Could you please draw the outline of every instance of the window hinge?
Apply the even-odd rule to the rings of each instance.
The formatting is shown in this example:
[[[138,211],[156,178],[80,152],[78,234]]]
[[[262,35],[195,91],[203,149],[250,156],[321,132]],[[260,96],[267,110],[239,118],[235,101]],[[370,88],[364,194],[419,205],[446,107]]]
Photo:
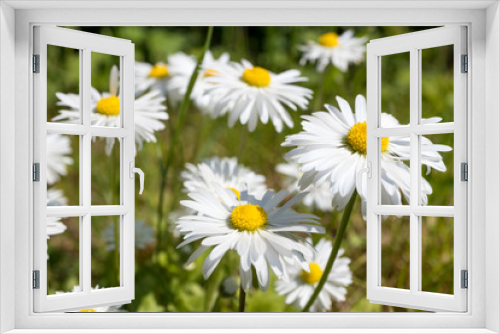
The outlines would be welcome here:
[[[33,282],[33,286],[32,284],[33,289],[40,289],[40,271],[38,270],[34,270],[33,273],[33,278],[32,276]]]
[[[40,164],[38,163],[34,163],[33,166],[33,175],[32,180],[35,182],[39,182],[40,180]]]
[[[468,287],[468,271],[466,270],[461,270],[461,288],[463,289],[467,289]]]
[[[462,54],[461,57],[461,73],[468,73],[468,56],[464,54]]]
[[[40,55],[38,54],[34,54],[33,57],[33,73],[40,73]]]
[[[466,163],[461,163],[461,181],[468,181],[468,164]]]

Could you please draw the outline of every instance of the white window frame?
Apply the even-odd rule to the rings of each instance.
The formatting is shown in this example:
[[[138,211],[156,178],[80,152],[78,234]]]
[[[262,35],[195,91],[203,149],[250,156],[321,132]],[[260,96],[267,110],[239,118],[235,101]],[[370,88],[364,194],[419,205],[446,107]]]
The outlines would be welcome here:
[[[461,270],[467,270],[467,190],[469,182],[461,180],[461,163],[467,163],[467,72],[462,72],[462,55],[467,55],[466,27],[456,25],[383,38],[370,41],[367,47],[367,148],[367,163],[370,168],[367,184],[368,189],[367,200],[367,298],[374,303],[434,311],[448,311],[463,312],[467,310],[467,289],[461,287]],[[422,67],[421,50],[449,46],[453,46],[453,84],[454,90],[453,121],[434,124],[422,124]],[[422,291],[422,261],[428,260],[422,249],[422,220],[424,216],[439,217],[453,217],[453,294],[447,294]],[[454,206],[444,206],[422,205],[421,190],[422,165],[421,158],[421,135],[450,134],[454,134],[453,154]],[[381,126],[381,116],[383,112],[381,93],[384,88],[382,80],[382,57],[402,53],[409,53],[409,69],[410,74],[409,125],[390,128]],[[381,198],[381,156],[380,137],[401,137],[410,138],[410,197],[408,205],[383,205]],[[382,273],[382,216],[405,216],[409,217],[409,289],[382,286]]]
[[[0,68],[2,72],[0,79],[0,202],[0,330],[15,333],[76,333],[77,327],[89,333],[142,333],[148,332],[167,333],[180,332],[179,328],[188,329],[184,333],[194,332],[233,333],[240,329],[250,329],[254,332],[279,333],[346,333],[500,333],[500,227],[500,176],[498,170],[500,162],[500,132],[497,128],[500,124],[500,12],[497,1],[435,1],[431,2],[407,1],[390,2],[382,1],[259,1],[217,2],[181,1],[149,2],[77,1],[73,2],[29,1],[5,1],[0,4]],[[469,118],[468,122],[470,159],[469,220],[468,266],[469,270],[468,309],[467,313],[402,314],[373,313],[303,314],[118,314],[33,314],[31,279],[32,260],[29,256],[32,243],[32,203],[28,200],[32,185],[30,180],[32,148],[32,106],[27,98],[32,94],[30,81],[32,30],[34,24],[54,24],[63,26],[144,25],[152,26],[207,25],[314,25],[323,26],[376,25],[435,26],[456,24],[467,25],[469,33]],[[141,325],[143,329],[132,330]]]
[[[134,44],[127,40],[83,32],[64,28],[48,26],[34,26],[34,53],[39,56],[38,73],[33,74],[33,110],[34,134],[33,161],[40,164],[39,173],[39,181],[33,184],[34,204],[33,226],[34,234],[34,270],[38,270],[38,289],[34,289],[34,311],[39,312],[79,310],[113,304],[127,304],[134,298],[135,271],[134,266],[135,201],[134,162],[135,156],[134,95],[134,76],[135,54]],[[47,255],[46,217],[76,217],[79,221],[79,291],[61,294],[47,295]],[[79,50],[79,76],[80,124],[71,124],[59,122],[47,122],[47,86],[48,68],[47,49],[48,45]],[[80,148],[79,153],[79,204],[72,206],[47,206],[46,149],[46,136],[53,133],[65,135],[78,136]],[[91,58],[94,52],[119,57],[120,127],[92,126],[91,121]],[[93,216],[118,216],[120,246],[119,250],[119,286],[92,290],[91,277],[91,225]],[[119,165],[116,171],[120,176],[120,191],[119,202],[108,205],[96,205],[91,203],[91,177],[92,141],[95,136],[114,138],[117,142],[115,150],[119,150]]]

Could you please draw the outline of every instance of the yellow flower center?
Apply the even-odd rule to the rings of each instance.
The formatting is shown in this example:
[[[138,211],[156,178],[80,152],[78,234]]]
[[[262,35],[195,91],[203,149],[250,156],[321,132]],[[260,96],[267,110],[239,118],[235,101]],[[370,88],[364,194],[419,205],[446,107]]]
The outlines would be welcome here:
[[[91,312],[98,312],[94,309],[83,309],[85,310],[81,310],[77,312],[84,312],[82,313]]]
[[[263,68],[259,67],[254,67],[250,69],[245,69],[242,76],[242,80],[249,85],[257,87],[266,87],[270,84],[271,78],[269,71]]]
[[[212,69],[206,69],[204,73],[204,77],[209,77],[214,76],[220,74],[220,72]]]
[[[167,66],[163,64],[157,64],[153,66],[149,74],[149,77],[159,79],[164,78],[169,76],[169,72]]]
[[[319,281],[323,273],[323,272],[318,263],[309,263],[309,266],[310,272],[307,272],[303,269],[301,275],[300,273],[300,278],[305,282],[312,285]]]
[[[231,189],[236,195],[239,201],[240,200],[241,200],[240,196],[240,192],[236,189],[231,187],[226,188],[229,189]]]
[[[334,47],[339,45],[338,35],[337,34],[333,32],[329,32],[322,35],[319,39],[319,44],[326,47]]]
[[[97,112],[104,115],[111,116],[115,116],[120,114],[120,98],[114,95],[111,96],[107,97],[105,97],[98,101],[96,108]]]
[[[360,122],[353,125],[349,131],[346,140],[347,143],[353,151],[366,155],[367,151],[367,126],[366,122]],[[389,137],[381,137],[381,150],[382,152],[386,151],[389,143]]]
[[[267,223],[267,214],[264,209],[257,205],[246,204],[244,205],[239,205],[233,209],[230,220],[233,227],[234,228],[240,231],[246,231],[253,232],[258,229],[259,229]]]

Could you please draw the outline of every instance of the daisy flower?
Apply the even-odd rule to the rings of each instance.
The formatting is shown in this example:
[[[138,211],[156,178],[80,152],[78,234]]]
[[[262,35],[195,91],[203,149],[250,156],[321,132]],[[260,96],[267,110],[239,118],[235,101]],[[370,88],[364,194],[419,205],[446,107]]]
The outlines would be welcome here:
[[[321,36],[317,42],[309,41],[307,45],[299,46],[299,50],[303,52],[302,58],[300,60],[300,64],[304,66],[307,62],[316,63],[316,68],[318,72],[323,72],[328,64],[330,63],[342,71],[347,71],[349,63],[360,63],[364,58],[366,38],[359,38],[353,37],[354,34],[352,30],[348,30],[341,35],[340,36],[333,32],[326,33]]]
[[[162,104],[165,100],[158,90],[153,90],[135,99],[134,106],[135,140],[139,150],[142,149],[143,142],[156,142],[155,131],[163,130],[166,127],[162,121],[168,119],[168,114],[164,111],[167,108]],[[119,74],[117,66],[113,66],[110,75],[110,92],[101,94],[91,86],[91,125],[95,126],[112,127],[120,127],[120,96],[118,95],[119,81]],[[55,94],[59,100],[58,105],[69,109],[60,110],[60,115],[56,116],[53,121],[65,120],[71,123],[77,123],[80,119],[80,99],[78,94],[64,94],[59,92]],[[114,144],[115,138],[106,138],[106,153],[110,155]]]
[[[218,75],[220,69],[228,65],[229,59],[229,54],[223,53],[218,59],[214,58],[211,52],[207,51],[204,56],[201,67],[191,93],[191,98],[194,102],[195,106],[202,112],[216,117],[214,98],[214,94],[206,94],[207,90],[213,87],[214,83],[207,80],[213,76]],[[194,57],[180,53],[169,58],[169,63],[183,69],[171,78],[169,85],[169,89],[173,97],[179,101],[183,98],[187,90],[191,76],[196,66],[197,62]]]
[[[148,90],[156,90],[161,92],[163,96],[167,97],[171,103],[176,104],[182,99],[182,96],[174,94],[176,89],[172,90],[170,84],[172,78],[178,76],[191,75],[196,65],[196,61],[194,57],[193,57],[180,52],[170,55],[167,59],[167,63],[159,62],[153,65],[145,62],[135,62],[135,85],[136,95],[139,95]]]
[[[167,90],[169,79],[171,78],[171,74],[167,65],[163,62],[159,62],[153,65],[148,63],[135,61],[135,93],[137,97],[142,94],[148,90],[156,90],[161,92],[163,96],[167,96]]]
[[[201,189],[188,195],[192,200],[181,201],[182,205],[199,213],[182,217],[176,222],[177,227],[184,236],[184,240],[177,248],[201,239],[201,245],[191,256],[188,260],[188,265],[208,249],[215,245],[203,263],[202,272],[206,280],[210,276],[228,250],[234,250],[239,254],[241,285],[246,292],[252,286],[252,266],[254,267],[259,284],[263,291],[267,290],[269,283],[269,266],[279,278],[288,279],[285,263],[301,263],[305,271],[310,271],[305,258],[312,255],[312,248],[296,240],[301,238],[296,234],[324,233],[324,228],[320,226],[316,216],[309,214],[300,214],[289,208],[303,197],[303,194],[297,195],[280,207],[277,206],[290,194],[285,189],[277,193],[270,190],[266,192],[262,199],[257,199],[246,191],[241,192],[239,197],[231,190],[218,185],[214,185],[217,196],[205,189]]]
[[[231,128],[239,120],[241,124],[247,124],[250,131],[254,131],[259,120],[266,125],[270,119],[278,132],[282,131],[284,122],[288,127],[293,128],[293,121],[285,106],[295,111],[299,108],[306,110],[309,100],[312,96],[312,91],[306,88],[295,85],[292,83],[307,81],[306,77],[301,77],[299,70],[290,70],[277,74],[258,66],[254,66],[244,59],[241,63],[232,63],[226,66],[213,68],[218,74],[207,77],[206,81],[215,84],[210,88],[208,88],[207,93],[215,111],[220,115],[229,114],[228,123]]]
[[[304,190],[307,194],[302,201],[304,205],[312,209],[316,208],[322,211],[332,211],[332,201],[333,197],[328,182],[324,182],[315,186],[311,185]],[[278,164],[275,168],[276,171],[286,176],[285,182],[284,182],[289,191],[300,191],[298,183],[303,174],[300,170],[300,166],[296,162],[290,161],[290,162]]]
[[[64,195],[62,191],[60,189],[50,188],[51,189],[47,189],[47,206],[66,206],[67,204],[67,199]]]
[[[51,236],[60,234],[66,231],[67,228],[65,224],[61,222],[61,217],[46,217],[46,236],[49,240]],[[58,206],[67,205],[67,200],[63,194],[61,190],[55,189],[47,189],[47,206]],[[47,260],[49,257],[47,252],[47,254]]]
[[[64,232],[67,228],[65,224],[61,222],[61,218],[59,217],[47,217],[46,220],[46,229],[47,239],[50,239],[51,236],[60,234]]]
[[[276,292],[281,295],[286,295],[285,303],[294,305],[299,309],[304,308],[312,295],[323,273],[332,250],[332,243],[323,237],[317,244],[313,256],[307,259],[309,268],[309,272],[305,271],[301,266],[295,265],[286,265],[290,276],[290,281],[275,281]],[[314,303],[309,310],[311,312],[318,312],[331,310],[332,306],[332,299],[338,301],[345,301],[345,296],[347,292],[346,287],[352,283],[352,274],[349,268],[350,258],[342,257],[344,250],[340,249],[324,286]]]
[[[238,163],[237,158],[226,158],[212,157],[199,164],[195,165],[188,163],[185,169],[181,174],[186,192],[193,192],[202,189],[206,189],[216,194],[214,186],[216,185],[233,190],[238,196],[241,191],[246,190],[252,195],[260,199],[267,189],[264,176],[255,173],[246,167]]]
[[[312,184],[317,185],[327,181],[333,196],[332,206],[340,210],[344,208],[355,189],[361,195],[363,216],[366,212],[366,175],[364,175],[360,187],[356,189],[356,176],[359,170],[366,167],[366,99],[359,94],[356,98],[356,110],[353,114],[349,105],[344,99],[336,97],[341,111],[330,105],[325,105],[327,112],[317,112],[310,115],[303,116],[303,131],[287,137],[282,146],[295,146],[297,147],[285,155],[301,164],[301,170],[304,174],[299,181],[299,187],[304,190]],[[381,186],[382,204],[402,205],[402,196],[409,202],[410,186],[410,169],[403,161],[410,159],[410,137],[382,137],[381,142]],[[449,146],[433,144],[430,140],[422,136],[421,163],[427,166],[429,171],[433,168],[439,171],[445,171],[446,167],[439,152],[452,150]],[[400,123],[391,115],[382,112],[381,119],[381,126],[386,128],[397,127]],[[432,187],[423,177],[421,183],[422,205],[427,205],[427,195],[432,194]],[[436,117],[429,119],[423,120],[426,124],[439,122],[441,118]]]
[[[70,144],[70,140],[68,136],[57,134],[47,134],[46,143],[46,148],[47,168],[46,172],[47,178],[47,184],[53,184],[60,180],[61,176],[65,176],[67,173],[66,166],[73,163],[73,159],[69,156],[72,152]]]

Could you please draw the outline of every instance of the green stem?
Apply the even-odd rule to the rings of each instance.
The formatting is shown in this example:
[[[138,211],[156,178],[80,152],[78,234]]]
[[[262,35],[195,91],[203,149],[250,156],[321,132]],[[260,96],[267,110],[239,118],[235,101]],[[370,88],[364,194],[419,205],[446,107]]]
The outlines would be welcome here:
[[[246,294],[242,286],[243,285],[240,285],[239,294],[239,305],[238,312],[245,312],[245,306]]]
[[[329,275],[332,269],[339,250],[347,227],[350,220],[351,213],[355,203],[357,195],[356,190],[354,192],[345,208],[340,225],[335,238],[333,248],[320,280],[308,302],[301,312],[307,312],[311,308],[319,294],[324,286]]]
[[[179,135],[183,127],[187,112],[191,101],[190,96],[198,76],[198,71],[203,61],[204,56],[209,47],[213,32],[213,26],[209,26],[208,29],[204,46],[202,52],[202,54],[198,59],[196,66],[191,75],[187,89],[180,107],[176,126],[172,131],[172,141],[171,141],[162,176],[160,186],[159,200],[157,210],[157,215],[158,225],[160,225],[164,217],[163,207],[164,195],[169,170],[174,158],[175,148],[177,147],[177,143],[179,139]],[[173,178],[174,181],[177,178]],[[161,248],[161,245],[157,246]]]
[[[323,98],[324,87],[326,86],[329,76],[332,67],[334,66],[328,65],[322,74],[321,80],[314,102],[313,107],[314,107],[313,111],[317,111],[321,109],[322,106],[321,106]]]

